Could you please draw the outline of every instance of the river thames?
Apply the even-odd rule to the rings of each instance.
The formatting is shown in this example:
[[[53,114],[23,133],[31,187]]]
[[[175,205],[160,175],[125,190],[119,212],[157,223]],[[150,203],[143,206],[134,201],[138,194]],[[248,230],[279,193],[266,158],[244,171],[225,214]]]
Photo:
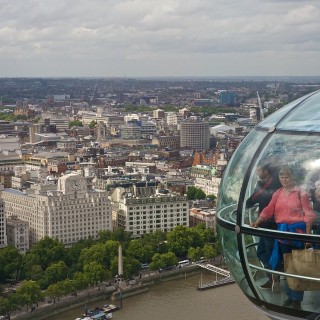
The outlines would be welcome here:
[[[270,320],[269,318],[261,314],[246,298],[236,284],[230,284],[222,287],[200,291],[197,288],[201,279],[201,275],[197,275],[161,283],[150,287],[150,291],[123,299],[123,308],[113,313],[113,319],[124,320],[194,320],[203,320],[216,319],[237,320],[241,319],[252,320]],[[85,307],[83,306],[47,318],[47,320],[73,320],[84,312]],[[119,304],[118,301],[103,300],[92,303],[89,307],[102,306],[107,303]],[[203,282],[212,282],[216,277],[212,274],[202,274]]]

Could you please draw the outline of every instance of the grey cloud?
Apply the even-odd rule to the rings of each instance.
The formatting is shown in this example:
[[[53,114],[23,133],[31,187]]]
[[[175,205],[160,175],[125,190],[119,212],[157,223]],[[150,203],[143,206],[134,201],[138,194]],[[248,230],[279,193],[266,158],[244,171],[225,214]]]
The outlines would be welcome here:
[[[232,60],[248,59],[248,64],[243,63],[243,73],[251,74],[257,68],[250,69],[249,61],[254,65],[257,56],[263,56],[268,61],[271,74],[278,74],[279,68],[276,62],[272,63],[272,55],[277,59],[288,54],[288,61],[295,60],[292,51],[299,52],[299,59],[303,58],[304,51],[308,60],[316,58],[311,52],[319,52],[319,43],[318,39],[320,4],[316,1],[245,0],[241,1],[229,0],[164,0],[160,2],[155,0],[58,0],[54,1],[18,0],[13,1],[5,0],[0,8],[0,50],[1,56],[0,67],[6,74],[25,75],[30,71],[30,63],[44,70],[52,75],[56,72],[68,76],[67,71],[72,73],[104,71],[103,62],[108,66],[104,70],[112,69],[113,75],[123,74],[123,69],[131,70],[139,75],[152,72],[156,75],[165,69],[162,65],[166,66],[171,65],[167,72],[180,72],[176,75],[190,74],[198,70],[203,73],[207,65],[206,72],[214,73],[217,65],[233,65],[234,61],[221,62],[221,54]],[[179,67],[182,60],[186,71]],[[240,72],[238,64],[233,70]],[[29,65],[25,65],[22,61],[28,61]],[[154,68],[144,68],[152,64]],[[82,75],[94,76],[94,73]],[[80,64],[82,69],[78,70]]]

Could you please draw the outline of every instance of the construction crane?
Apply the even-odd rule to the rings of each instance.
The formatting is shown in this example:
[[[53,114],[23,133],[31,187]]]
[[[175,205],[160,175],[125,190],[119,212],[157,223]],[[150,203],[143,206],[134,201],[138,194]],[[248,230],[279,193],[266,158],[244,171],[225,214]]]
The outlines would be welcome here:
[[[257,92],[257,96],[258,104],[260,111],[260,115],[262,121],[264,118],[263,107],[262,109],[261,101],[258,90]]]

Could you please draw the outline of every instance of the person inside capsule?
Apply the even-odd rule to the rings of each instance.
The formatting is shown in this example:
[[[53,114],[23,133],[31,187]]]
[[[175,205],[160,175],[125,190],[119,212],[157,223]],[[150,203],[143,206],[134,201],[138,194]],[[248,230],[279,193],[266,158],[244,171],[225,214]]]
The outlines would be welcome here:
[[[281,187],[278,177],[278,175],[274,176],[274,169],[271,165],[269,161],[263,160],[257,165],[256,173],[259,179],[257,182],[253,192],[246,202],[246,208],[251,208],[257,204],[258,204],[259,208],[259,215],[264,208],[268,205],[272,197],[273,193]],[[265,268],[270,269],[269,261],[273,250],[274,242],[274,238],[261,236],[258,243],[257,248],[257,255],[259,259],[262,263]],[[277,226],[274,220],[273,216],[269,221],[263,221],[260,226],[267,229],[277,229]],[[260,286],[260,289],[272,289],[272,279],[270,274],[268,274],[268,279],[265,283]]]
[[[270,202],[262,211],[257,219],[250,225],[253,227],[258,227],[273,217],[277,225],[279,231],[310,234],[312,229],[312,224],[316,217],[307,193],[296,185],[293,169],[287,165],[283,165],[280,169],[279,174],[279,179],[282,187],[274,193]],[[283,254],[292,252],[293,249],[300,249],[304,248],[304,243],[297,241],[292,241],[280,239],[275,239],[272,255],[269,262],[272,270],[283,270]],[[304,294],[304,291],[295,291],[289,288],[286,283],[286,293],[287,297],[282,306],[300,309]],[[279,281],[277,277],[273,277],[273,291],[279,291]]]

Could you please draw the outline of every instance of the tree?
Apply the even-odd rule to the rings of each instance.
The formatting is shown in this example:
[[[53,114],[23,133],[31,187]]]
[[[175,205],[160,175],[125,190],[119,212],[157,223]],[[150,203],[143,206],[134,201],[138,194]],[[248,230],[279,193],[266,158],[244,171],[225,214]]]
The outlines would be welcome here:
[[[94,120],[93,120],[89,123],[88,127],[91,129],[94,129],[97,124],[98,123]]]
[[[131,233],[128,232],[121,228],[118,228],[113,231],[113,240],[116,241],[118,241],[122,246],[124,250],[131,239]]]
[[[143,246],[150,245],[153,251],[155,252],[164,253],[168,251],[167,249],[166,240],[166,235],[163,231],[159,230],[154,231],[156,232],[143,234],[140,240]]]
[[[92,245],[96,243],[96,241],[91,238],[87,239],[84,239],[74,244],[69,248],[67,248],[66,253],[67,253],[66,262],[67,266],[70,268],[71,274],[76,271],[80,271],[82,268],[81,264],[79,263],[79,259],[81,252],[83,249],[91,247]]]
[[[20,272],[22,265],[23,257],[21,253],[20,253],[18,249],[10,246],[8,246],[0,250],[0,283],[5,283],[7,279],[17,280],[19,277]]]
[[[202,191],[202,189],[192,186],[188,188],[187,195],[187,199],[190,200],[197,200],[204,199],[206,198],[206,194]]]
[[[80,255],[79,262],[83,265],[88,263],[92,261],[94,261],[102,265],[107,269],[110,269],[111,262],[118,254],[118,252],[119,242],[113,240],[109,240],[104,243],[97,243],[90,247],[91,248],[86,248],[82,250]]]
[[[45,291],[45,295],[51,299],[53,299],[53,302],[56,303],[56,298],[62,296],[61,287],[56,284],[51,284]]]
[[[92,262],[90,262],[84,265],[84,273],[88,280],[89,280],[89,284],[94,285],[95,285],[99,282],[103,281],[104,280],[109,276],[110,276],[110,272],[109,274],[102,265],[94,261]],[[100,285],[99,288],[100,290]]]
[[[213,194],[209,194],[211,195],[207,195],[207,199],[212,200],[210,201],[215,201],[217,197]]]
[[[170,252],[167,253],[163,254],[161,254],[157,253],[153,256],[152,261],[149,265],[149,269],[152,270],[157,270],[172,266],[176,266],[178,262],[178,259],[174,253]]]
[[[190,249],[189,247],[188,253],[188,257],[193,261],[198,261],[202,256],[203,255],[202,250],[200,247],[195,248],[191,247]]]
[[[139,240],[135,239],[136,240],[131,240],[128,247],[126,251],[126,255],[129,257],[136,259],[142,262],[147,262],[151,261],[151,259],[155,252],[154,251],[150,245],[143,245],[140,239]]]
[[[83,125],[83,123],[79,120],[73,120],[75,121],[70,121],[69,124],[69,128],[72,128],[74,126],[82,127]]]
[[[26,255],[30,255],[30,261],[34,264],[39,264],[44,272],[48,266],[54,262],[64,261],[67,255],[63,244],[58,241],[47,236],[45,237],[34,244],[34,245]]]
[[[59,281],[66,279],[68,274],[68,269],[64,261],[59,261],[59,262],[51,264],[45,271],[40,281],[42,289],[43,288],[45,288],[51,284],[57,283]]]
[[[123,276],[125,279],[129,279],[138,274],[141,268],[141,264],[138,260],[131,257],[123,257]],[[118,259],[119,258],[115,257],[112,262],[111,265],[111,272],[112,276],[114,276],[118,275]]]
[[[215,247],[212,245],[206,244],[203,248],[203,256],[206,258],[210,259],[216,256],[217,255],[217,251]]]
[[[197,188],[193,186],[189,187],[188,186],[187,195],[187,199],[190,200],[195,200],[195,195]]]
[[[108,240],[113,240],[113,232],[109,230],[100,230],[98,233],[99,237],[98,241],[104,243]]]
[[[195,199],[197,200],[201,200],[206,198],[206,193],[205,195],[204,191],[199,188],[198,188],[195,193]]]
[[[81,272],[77,272],[73,275],[73,279],[74,283],[76,289],[79,290],[83,289],[87,287],[89,283],[89,281],[85,274],[84,274]]]
[[[178,256],[181,257],[186,255],[187,254],[187,250],[192,246],[193,240],[192,234],[190,228],[181,225],[176,227],[171,231],[167,233],[167,240],[168,246],[170,251],[174,253]]]
[[[41,291],[39,284],[34,281],[30,280],[28,281],[24,281],[18,289],[16,293],[17,295],[21,297],[22,303],[27,306],[27,308],[33,304],[37,304],[44,299],[44,295]]]
[[[8,297],[1,297],[0,295],[0,314],[3,315],[7,315],[7,318],[10,319],[10,315],[12,311],[13,311],[18,307],[17,302],[14,298],[14,295],[12,295]]]

